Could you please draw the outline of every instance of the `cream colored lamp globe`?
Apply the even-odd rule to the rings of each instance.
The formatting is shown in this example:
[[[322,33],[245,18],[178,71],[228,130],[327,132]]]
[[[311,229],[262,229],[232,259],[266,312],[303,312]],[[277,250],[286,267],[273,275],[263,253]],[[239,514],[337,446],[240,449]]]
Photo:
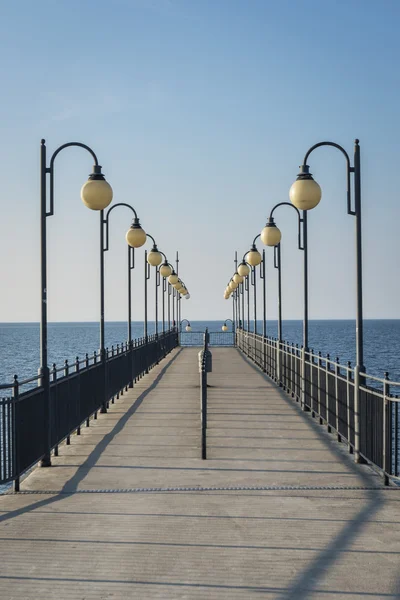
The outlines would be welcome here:
[[[181,287],[182,287],[182,283],[178,278],[178,281],[174,284],[173,285],[174,289],[175,288],[178,292]]]
[[[147,237],[145,232],[142,228],[139,222],[139,219],[135,218],[133,222],[131,227],[126,234],[126,240],[129,246],[134,248],[138,248],[144,245]]]
[[[174,286],[178,283],[179,279],[177,274],[173,272],[169,277],[168,280],[170,284]]]
[[[225,292],[224,295],[224,299],[227,299],[225,300],[229,299],[229,297],[230,295]]]
[[[190,332],[191,330],[191,326],[189,325],[188,324],[185,328],[187,332]]]
[[[160,268],[160,270],[159,271],[161,276],[165,278],[169,277],[172,273],[172,269],[168,263],[164,263]]]
[[[246,263],[243,262],[239,264],[238,268],[238,272],[239,276],[244,277],[248,276],[250,272],[250,268],[249,267]]]
[[[232,292],[234,290],[238,287],[238,285],[235,281],[231,280],[229,284],[229,286]]]
[[[222,331],[224,332],[228,331],[228,327],[224,324],[222,327]]]
[[[161,253],[158,251],[156,245],[148,254],[147,258],[147,262],[152,266],[156,267],[160,265],[163,259]]]
[[[237,273],[235,273],[233,277],[233,280],[238,284],[242,283],[243,281],[243,276],[242,276]]]
[[[261,240],[264,245],[272,247],[278,245],[281,240],[281,232],[278,227],[274,223],[272,218],[268,220],[266,225],[261,232]]]
[[[322,194],[320,186],[313,178],[309,172],[309,168],[306,164],[299,167],[301,171],[298,176],[296,181],[292,185],[289,192],[289,196],[292,203],[295,206],[300,210],[311,210],[319,204]]]
[[[184,287],[180,289],[179,291],[183,297],[184,296],[188,293],[188,290]]]
[[[255,247],[254,247],[247,253],[246,258],[246,262],[250,264],[253,268],[254,267],[258,265],[262,262],[262,257],[261,255]]]
[[[101,167],[95,165],[93,169],[93,174],[91,174],[87,182],[81,187],[81,198],[83,202],[89,209],[96,210],[103,210],[111,203],[113,196],[113,191],[109,183],[104,178],[101,172]]]
[[[185,299],[188,299],[186,300],[190,299],[190,293],[188,293],[185,295]]]

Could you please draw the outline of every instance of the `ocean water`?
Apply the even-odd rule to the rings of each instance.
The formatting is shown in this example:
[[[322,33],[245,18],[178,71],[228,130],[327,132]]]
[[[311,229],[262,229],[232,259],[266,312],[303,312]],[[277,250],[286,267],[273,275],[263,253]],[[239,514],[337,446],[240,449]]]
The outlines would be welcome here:
[[[20,380],[36,375],[39,365],[39,323],[0,323],[0,383],[10,383],[16,373]],[[400,381],[400,320],[365,320],[364,325],[364,362],[369,374],[382,377],[385,371],[389,372],[391,381]],[[86,353],[92,354],[99,346],[99,323],[49,323],[48,328],[48,344],[49,364],[55,363],[60,367],[66,358],[72,363],[77,357],[84,358]],[[350,320],[314,320],[309,323],[309,334],[310,346],[316,352],[321,351],[324,357],[328,352],[333,360],[339,356],[341,364],[346,364],[349,359],[354,365],[355,357],[355,322]],[[127,337],[127,322],[108,322],[105,327],[106,343],[107,348],[125,342]],[[283,339],[301,345],[302,337],[302,321],[283,321]],[[207,326],[210,331],[221,331],[222,321],[191,321],[192,331],[204,331]],[[143,322],[132,322],[132,334],[134,338],[143,336]],[[277,321],[267,321],[267,335],[277,337]],[[154,333],[154,323],[149,323],[149,334]],[[262,332],[262,323],[258,322],[257,327],[258,332]],[[159,331],[163,330],[160,323]]]

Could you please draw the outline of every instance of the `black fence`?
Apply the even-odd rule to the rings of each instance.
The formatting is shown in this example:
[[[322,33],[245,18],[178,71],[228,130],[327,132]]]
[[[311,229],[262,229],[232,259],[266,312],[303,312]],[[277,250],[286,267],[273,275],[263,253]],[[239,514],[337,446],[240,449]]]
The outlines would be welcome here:
[[[400,398],[390,391],[398,390],[400,383],[391,381],[387,378],[376,378],[352,368],[349,363],[345,366],[313,352],[305,350],[294,345],[258,335],[238,329],[236,337],[236,345],[269,376],[307,410],[331,431],[335,431],[339,441],[348,442],[349,450],[379,468],[388,484],[388,477],[399,477],[400,443],[399,421],[400,409]]]
[[[227,347],[235,345],[235,334],[233,331],[223,332],[221,331],[215,332],[210,331],[209,334],[209,346],[218,347]],[[180,345],[185,347],[189,346],[200,347],[204,346],[204,332],[189,332],[183,331],[179,333],[179,341]]]
[[[106,397],[108,404],[130,387],[173,349],[178,345],[178,335],[176,331],[171,331],[164,334],[149,336],[147,342],[142,338],[106,351],[104,362],[101,362],[99,354],[87,355],[84,360],[77,360],[69,365],[67,360],[62,368],[58,368],[54,364],[50,374],[50,402],[51,446],[57,455],[58,444],[64,440],[68,443],[70,435],[75,431],[79,434],[82,423],[89,425],[89,417],[96,416]],[[13,384],[0,386],[0,393],[10,393],[9,397],[0,397],[0,485],[15,480],[17,490],[20,476],[40,460],[46,452],[45,409],[45,394],[38,375],[20,382],[16,376]],[[28,386],[32,387],[26,391],[22,391]]]

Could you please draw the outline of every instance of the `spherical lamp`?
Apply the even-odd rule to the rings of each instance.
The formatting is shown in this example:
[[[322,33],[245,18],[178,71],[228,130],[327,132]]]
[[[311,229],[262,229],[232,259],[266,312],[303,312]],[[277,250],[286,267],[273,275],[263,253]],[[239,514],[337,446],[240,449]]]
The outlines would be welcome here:
[[[152,266],[156,267],[160,265],[163,259],[161,254],[158,250],[156,245],[154,245],[151,251],[148,253],[147,258],[147,262]]]
[[[225,332],[229,331],[228,330],[228,327],[225,323],[222,327],[222,331]]]
[[[279,244],[281,240],[281,232],[275,223],[272,217],[270,217],[267,222],[266,225],[261,232],[261,240],[264,245],[273,247]]]
[[[147,237],[145,232],[141,226],[138,218],[135,218],[130,228],[126,234],[126,240],[129,246],[134,248],[138,248],[144,245]]]
[[[161,276],[165,278],[169,277],[172,273],[172,269],[170,265],[166,262],[164,262],[161,266],[159,270]]]
[[[95,165],[93,168],[93,172],[89,177],[88,181],[81,187],[81,198],[85,206],[93,210],[103,210],[111,203],[113,196],[113,191],[109,183],[105,180],[104,176],[101,172],[101,166]]]
[[[191,331],[191,326],[189,325],[188,324],[185,328],[186,331],[189,332]]]
[[[262,257],[260,253],[258,251],[255,245],[253,245],[250,251],[247,253],[246,258],[246,262],[250,264],[253,268],[254,267],[258,265],[262,262]]]
[[[238,287],[238,284],[233,280],[231,280],[229,284],[229,286],[232,292],[234,290]]]
[[[170,284],[174,286],[178,283],[179,279],[177,274],[173,271],[171,275],[170,275],[168,279]]]
[[[243,276],[239,275],[238,272],[236,272],[233,277],[233,280],[238,284],[242,283],[243,281]]]
[[[244,262],[243,262],[239,264],[238,268],[238,272],[239,276],[244,277],[248,276],[250,272],[250,269],[248,265]]]
[[[292,185],[289,192],[289,196],[292,203],[300,210],[310,210],[317,206],[320,202],[322,193],[319,185],[313,178],[309,171],[309,165],[302,165],[296,180]]]
[[[188,293],[185,295],[185,299],[190,299],[190,293]]]

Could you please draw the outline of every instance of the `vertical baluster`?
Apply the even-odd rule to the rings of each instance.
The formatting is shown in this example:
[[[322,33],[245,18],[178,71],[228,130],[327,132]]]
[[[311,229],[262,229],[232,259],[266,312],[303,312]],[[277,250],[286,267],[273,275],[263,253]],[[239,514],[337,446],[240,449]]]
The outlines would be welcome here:
[[[79,358],[80,357],[76,356],[75,367],[75,372],[77,373],[78,381],[78,389],[79,391],[76,399],[77,407],[77,413],[80,418],[81,412],[80,407],[81,403],[80,382],[80,369]],[[80,424],[79,424],[76,430],[76,434],[79,435],[81,434],[81,428]]]
[[[20,492],[20,464],[19,441],[19,421],[18,417],[19,411],[19,387],[18,376],[14,374],[14,380],[12,392],[12,419],[8,419],[11,427],[9,425],[8,440],[8,454],[10,466],[8,471],[13,471],[14,478],[13,483],[13,488],[14,492]],[[12,468],[12,463],[14,463],[14,468]],[[10,453],[10,444],[12,448]]]
[[[351,361],[347,361],[347,401],[346,399],[347,404],[347,438],[348,442],[349,452],[351,455],[353,452],[353,447],[351,444],[351,423],[350,416],[351,418],[350,403],[350,399],[351,377]]]
[[[89,356],[87,352],[85,355],[85,368],[88,369],[89,365]],[[89,427],[90,425],[90,418],[89,416],[86,420],[86,427]]]
[[[335,396],[336,418],[336,426],[337,438],[338,442],[341,442],[341,435],[339,429],[340,429],[339,412],[339,387],[338,378],[341,374],[340,365],[340,361],[339,357],[336,357],[335,374]]]
[[[389,479],[388,475],[392,473],[391,464],[392,435],[391,422],[389,411],[391,408],[391,404],[389,399],[390,395],[389,372],[385,372],[384,376],[383,395],[383,421],[382,450],[383,458],[382,462],[383,468],[383,477],[385,486],[389,485]]]
[[[65,359],[64,364],[64,377],[68,378],[69,374],[69,368],[68,359]],[[71,408],[70,403],[70,394],[68,394],[68,404],[67,409],[69,414]],[[70,434],[68,434],[66,440],[66,445],[70,445]]]
[[[58,430],[58,425],[57,421],[58,415],[57,389],[57,372],[56,363],[52,364],[51,378],[54,385],[54,395],[56,399],[55,406],[55,410],[56,412],[54,421],[55,423],[55,427],[57,434],[57,440],[59,439]],[[59,453],[59,448],[58,443],[54,448],[54,456],[58,457]]]
[[[97,358],[96,349],[93,354],[93,358],[94,366],[97,362]],[[97,410],[96,410],[93,415],[94,420],[97,420]]]
[[[317,369],[318,368],[317,374],[318,398],[318,406],[319,422],[322,426],[323,422],[323,419],[321,415],[321,378],[322,358],[322,354],[320,350],[318,353]]]
[[[315,364],[314,349],[312,348],[311,347],[309,357],[310,355],[310,367],[309,371],[310,375],[310,402],[311,414],[314,419],[315,417],[315,401],[314,378],[314,372]]]
[[[326,358],[325,369],[325,387],[326,391],[325,396],[326,411],[327,429],[328,433],[331,433],[332,430],[331,425],[330,403],[329,384],[330,362],[330,354],[328,353]]]

